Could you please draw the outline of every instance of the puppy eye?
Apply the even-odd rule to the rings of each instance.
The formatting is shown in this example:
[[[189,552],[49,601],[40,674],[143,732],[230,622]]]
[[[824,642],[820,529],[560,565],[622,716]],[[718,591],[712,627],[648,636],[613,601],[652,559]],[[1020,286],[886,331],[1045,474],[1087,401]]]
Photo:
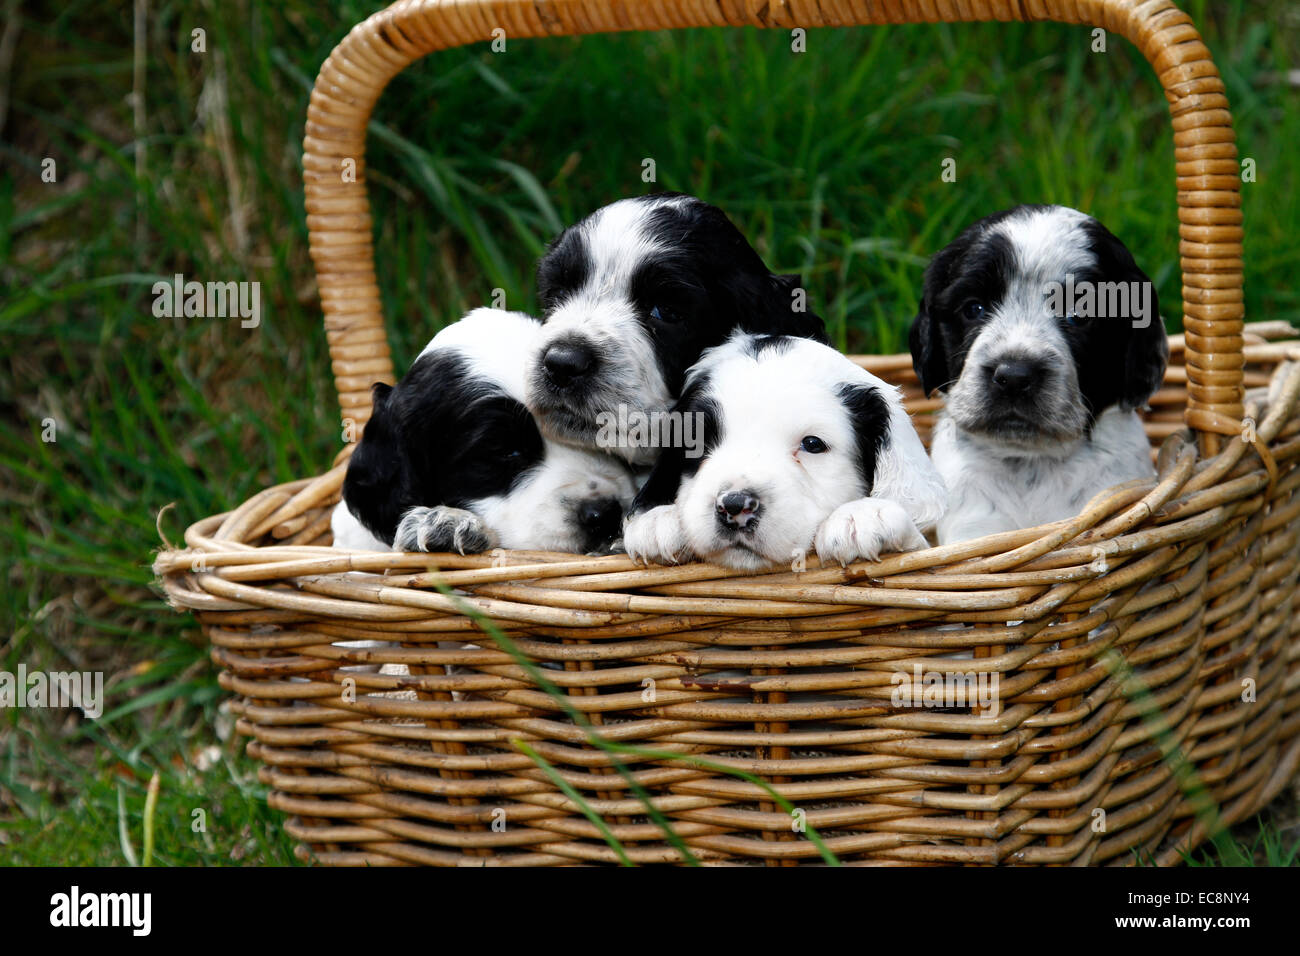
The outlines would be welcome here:
[[[800,447],[805,451],[811,454],[819,454],[828,451],[828,447],[823,440],[816,436],[805,436],[800,443]]]
[[[650,312],[651,317],[657,321],[672,324],[676,323],[680,321],[680,315],[670,307],[657,305],[652,308]]]
[[[1081,327],[1087,325],[1089,320],[1088,317],[1079,314],[1075,312],[1070,312],[1065,317],[1065,322],[1072,327]]]
[[[967,321],[975,321],[981,318],[984,314],[986,310],[985,305],[977,300],[969,300],[960,307],[960,315]]]

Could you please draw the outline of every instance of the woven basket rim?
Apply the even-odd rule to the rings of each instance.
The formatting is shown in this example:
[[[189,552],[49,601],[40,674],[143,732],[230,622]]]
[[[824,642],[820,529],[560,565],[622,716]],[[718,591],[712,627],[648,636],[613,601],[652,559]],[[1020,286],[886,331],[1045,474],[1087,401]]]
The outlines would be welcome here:
[[[1255,422],[1256,442],[1232,442],[1210,458],[1198,457],[1187,429],[1164,438],[1159,477],[1130,481],[1100,491],[1076,516],[1057,521],[848,565],[823,564],[812,552],[801,578],[812,581],[829,572],[846,583],[911,572],[933,575],[985,575],[1031,562],[1077,558],[1080,547],[1105,552],[1119,537],[1145,527],[1144,519],[1188,494],[1210,490],[1220,479],[1245,467],[1267,473],[1273,466],[1268,447],[1296,407],[1300,391],[1300,339],[1281,339],[1297,331],[1282,322],[1261,326],[1260,344],[1247,348],[1250,358],[1280,360],[1271,378],[1278,399],[1262,411],[1258,399],[1245,406],[1246,418]],[[709,579],[765,580],[770,587],[795,574],[783,565],[744,571],[696,561],[668,566],[638,564],[625,554],[593,556],[556,552],[497,549],[482,555],[350,551],[330,545],[292,544],[249,545],[247,540],[263,537],[310,505],[335,505],[339,499],[350,444],[325,473],[265,487],[231,510],[202,518],[186,529],[186,547],[161,550],[155,566],[160,576],[192,563],[195,552],[205,552],[204,568],[234,565],[303,565],[303,573],[323,574],[371,571],[416,573],[435,566],[446,572],[475,571],[466,580],[526,580],[531,573],[543,577],[634,573],[648,569],[689,569],[687,575],[706,574]],[[853,357],[886,365],[904,356]],[[228,533],[233,520],[238,534]],[[227,533],[213,535],[225,525]]]

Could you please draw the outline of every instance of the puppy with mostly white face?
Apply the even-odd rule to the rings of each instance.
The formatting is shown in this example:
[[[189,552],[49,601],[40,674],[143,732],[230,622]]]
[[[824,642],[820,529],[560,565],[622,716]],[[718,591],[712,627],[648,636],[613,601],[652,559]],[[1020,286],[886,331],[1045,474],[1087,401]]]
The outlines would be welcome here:
[[[561,445],[544,438],[523,403],[526,373],[541,340],[542,324],[526,314],[479,308],[435,335],[397,386],[375,385],[373,413],[351,458],[343,485],[343,498],[332,518],[335,546],[363,550],[478,552],[496,547],[589,553],[615,547],[623,516],[635,490],[629,468],[615,457]]]
[[[926,272],[922,302],[909,334],[914,367],[926,394],[936,390],[947,396],[932,437],[931,455],[949,490],[949,509],[936,530],[941,545],[1075,516],[1094,495],[1115,484],[1154,476],[1149,443],[1135,410],[1145,405],[1162,383],[1169,348],[1153,285],[1126,247],[1097,220],[1067,207],[1023,205],[977,221],[934,257]]]
[[[673,193],[658,193],[608,204],[564,231],[552,242],[538,265],[537,286],[545,323],[543,341],[527,379],[527,403],[548,437],[581,447],[599,447],[640,467],[654,463],[658,450],[610,431],[602,438],[602,422],[640,420],[668,411],[681,391],[685,375],[705,349],[723,343],[734,330],[798,335],[826,341],[822,320],[808,309],[799,276],[773,274],[721,210],[694,197]]]
[[[796,562],[813,546],[823,561],[876,560],[881,553],[926,547],[922,532],[940,518],[945,504],[944,488],[913,427],[897,390],[827,346],[804,338],[737,333],[727,342],[706,352],[689,373],[675,413],[702,417],[703,454],[693,458],[684,447],[665,450],[636,498],[623,532],[628,554],[641,561],[669,564],[697,558],[734,568],[753,569]]]

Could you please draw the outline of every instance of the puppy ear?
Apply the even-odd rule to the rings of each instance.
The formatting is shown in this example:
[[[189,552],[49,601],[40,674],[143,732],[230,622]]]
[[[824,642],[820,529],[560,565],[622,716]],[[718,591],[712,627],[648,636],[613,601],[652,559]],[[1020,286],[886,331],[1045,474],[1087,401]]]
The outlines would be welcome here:
[[[954,376],[941,327],[942,315],[936,312],[937,303],[947,288],[955,264],[972,246],[981,234],[984,224],[995,217],[989,217],[966,228],[961,234],[932,257],[924,272],[922,297],[909,332],[909,346],[913,359],[913,366],[925,395],[946,388]]]
[[[1124,409],[1143,408],[1163,383],[1169,355],[1169,347],[1162,317],[1155,309],[1156,296],[1153,289],[1151,296],[1153,313],[1145,327],[1132,329],[1125,360],[1125,386],[1121,404]]]
[[[550,242],[537,264],[535,279],[537,299],[544,312],[549,313],[566,293],[572,292],[585,281],[589,267],[580,229],[572,226],[565,229]]]
[[[829,344],[823,320],[808,307],[808,295],[802,284],[801,277],[795,274],[778,275],[766,272],[760,274],[743,272],[721,282],[724,293],[729,299],[734,319],[732,326],[750,333],[784,335],[813,339],[823,344]]]
[[[823,344],[830,344],[822,318],[808,308],[808,291],[803,287],[802,278],[799,274],[769,274],[769,280],[773,289],[774,321],[786,327],[773,330],[778,334],[784,334],[812,339]],[[782,311],[782,306],[788,307],[788,312]]]
[[[928,295],[923,295],[909,332],[909,346],[913,360],[913,367],[920,381],[923,393],[927,396],[936,389],[946,384],[949,378],[946,349],[935,323],[930,316]]]
[[[383,383],[376,383],[372,390],[373,400],[372,413],[350,458],[343,486],[343,498],[354,517],[374,536],[391,545],[401,515],[409,506],[410,464],[406,456],[406,443],[402,441],[400,420],[391,407],[393,387]]]
[[[1162,385],[1169,355],[1167,337],[1154,284],[1137,264],[1128,248],[1097,220],[1089,220],[1084,225],[1096,263],[1096,268],[1103,282],[1124,283],[1131,291],[1129,297],[1130,315],[1104,320],[1126,322],[1124,333],[1124,380],[1120,396],[1121,407],[1128,410],[1142,407]]]
[[[686,463],[684,448],[670,447],[663,450],[655,462],[645,482],[637,492],[627,512],[628,517],[674,501],[685,473]]]
[[[872,382],[846,383],[840,386],[839,395],[851,418],[858,448],[858,462],[866,496],[894,501],[901,505],[919,529],[926,530],[941,518],[947,506],[947,492],[913,426],[896,389],[871,376]]]
[[[638,491],[628,511],[628,517],[675,501],[682,482],[696,473],[702,460],[721,438],[721,419],[719,406],[708,394],[709,376],[707,372],[698,372],[688,379],[684,392],[671,410],[685,423],[691,415],[700,425],[695,431],[699,440],[695,447],[688,448],[684,443],[666,448],[661,452],[644,483]]]

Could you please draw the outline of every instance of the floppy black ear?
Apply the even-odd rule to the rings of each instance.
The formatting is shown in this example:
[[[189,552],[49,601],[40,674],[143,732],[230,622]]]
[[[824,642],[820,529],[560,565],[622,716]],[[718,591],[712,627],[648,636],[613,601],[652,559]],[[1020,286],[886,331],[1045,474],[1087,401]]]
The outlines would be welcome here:
[[[731,326],[751,333],[785,335],[812,339],[823,344],[829,344],[823,320],[809,308],[807,291],[802,287],[801,277],[793,274],[779,275],[765,271],[761,272],[742,271],[722,280],[721,287],[730,304],[732,315]]]
[[[549,313],[567,294],[571,293],[585,282],[591,268],[591,264],[579,229],[571,226],[565,229],[550,242],[538,263],[536,271],[536,289],[538,301],[545,313]]]
[[[824,344],[829,343],[822,318],[809,308],[807,290],[803,287],[801,275],[796,274],[768,274],[770,309],[767,314],[766,328],[746,330],[788,335],[812,339]],[[762,313],[760,309],[758,314],[761,319]]]
[[[857,465],[865,496],[871,496],[876,488],[877,459],[889,441],[890,409],[881,391],[869,384],[857,383],[843,383],[837,388],[837,393],[848,414],[853,430],[857,447]]]
[[[928,293],[923,296],[909,332],[909,346],[913,360],[913,366],[925,395],[947,383],[949,363],[944,343],[936,323],[931,319]]]
[[[400,418],[391,406],[392,386],[377,382],[372,389],[373,401],[372,414],[350,459],[343,485],[343,498],[349,510],[366,529],[387,544],[391,544],[401,515],[415,503],[412,499],[411,463],[407,456],[407,443],[403,441]]]
[[[952,376],[940,317],[936,312],[936,302],[948,284],[950,270],[955,260],[969,248],[979,232],[980,222],[963,230],[960,235],[932,257],[924,272],[922,297],[909,332],[909,346],[913,359],[913,366],[925,395],[945,387]]]
[[[1143,407],[1163,383],[1169,355],[1169,350],[1166,332],[1158,307],[1156,295],[1152,284],[1150,296],[1150,312],[1144,327],[1132,328],[1125,359],[1125,382],[1122,406],[1131,409]]]
[[[1125,283],[1131,291],[1129,296],[1130,314],[1103,320],[1124,323],[1124,378],[1120,396],[1121,406],[1126,409],[1141,408],[1162,385],[1169,355],[1167,337],[1154,284],[1137,264],[1128,248],[1097,220],[1090,220],[1084,225],[1102,282]]]
[[[698,426],[691,432],[700,438],[695,447],[689,448],[684,444],[666,447],[659,456],[628,510],[629,516],[674,502],[683,479],[695,474],[702,460],[721,438],[721,423],[720,412],[716,402],[708,396],[708,374],[703,372],[689,380],[686,388],[672,410],[684,423],[688,416],[697,416]]]
[[[627,512],[628,517],[674,501],[685,473],[686,461],[683,447],[668,447],[661,452],[644,483],[635,496]]]
[[[861,375],[870,381],[841,383],[837,393],[850,418],[855,435],[859,473],[867,496],[896,501],[923,532],[940,519],[947,507],[947,492],[915,430],[897,390],[865,372]]]

